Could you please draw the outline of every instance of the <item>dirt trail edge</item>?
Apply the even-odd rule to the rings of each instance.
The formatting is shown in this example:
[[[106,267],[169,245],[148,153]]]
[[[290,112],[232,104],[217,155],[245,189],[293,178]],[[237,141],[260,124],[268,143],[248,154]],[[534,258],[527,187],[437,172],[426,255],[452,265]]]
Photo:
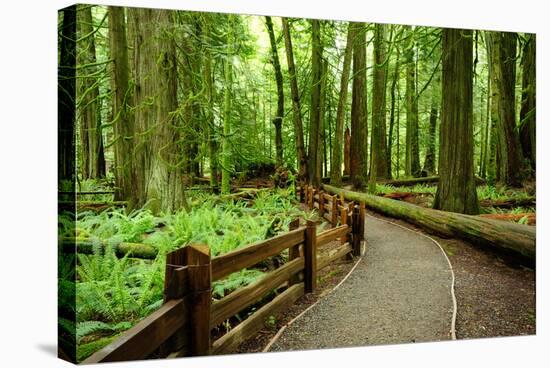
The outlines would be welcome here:
[[[456,303],[453,292],[454,275],[448,259],[435,241],[428,237],[392,223],[367,215],[365,225],[366,251],[364,258],[341,285],[290,324],[270,346],[269,351],[285,351],[418,342],[449,340],[454,337],[454,320],[456,313]]]

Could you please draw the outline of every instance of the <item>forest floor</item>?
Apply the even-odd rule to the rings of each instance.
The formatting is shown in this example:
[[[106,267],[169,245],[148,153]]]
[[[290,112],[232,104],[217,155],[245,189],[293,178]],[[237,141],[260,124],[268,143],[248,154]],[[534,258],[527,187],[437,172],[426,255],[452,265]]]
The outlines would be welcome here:
[[[482,249],[466,242],[454,239],[444,239],[430,234],[444,249],[451,262],[455,276],[455,293],[457,301],[456,335],[457,339],[528,335],[536,334],[535,272],[489,250]],[[353,265],[344,263],[331,266],[323,272],[332,276],[321,283],[319,288],[314,294],[306,295],[282,315],[272,329],[266,329],[256,337],[242,344],[237,352],[255,352],[262,351],[279,329],[306,309],[331,291],[350,270]],[[385,217],[370,211],[369,215],[395,223],[415,231],[424,233],[413,225],[403,221]]]

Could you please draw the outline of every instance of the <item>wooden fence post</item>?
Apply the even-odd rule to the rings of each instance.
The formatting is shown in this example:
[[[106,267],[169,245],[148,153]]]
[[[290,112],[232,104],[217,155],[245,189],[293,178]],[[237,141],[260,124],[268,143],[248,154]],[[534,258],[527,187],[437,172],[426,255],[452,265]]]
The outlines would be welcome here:
[[[332,212],[331,223],[333,227],[336,227],[337,226],[338,218],[338,200],[336,195],[332,195],[334,196],[331,196],[332,204]]]
[[[300,257],[300,245],[295,245],[297,246],[290,247],[289,250],[289,255],[288,260],[289,262],[295,259]],[[298,218],[294,220],[289,224],[289,232],[298,228],[300,223],[300,219]],[[300,278],[298,273],[298,275],[294,275],[289,281],[289,286],[298,283]]]
[[[304,289],[306,293],[310,293],[315,291],[317,282],[317,257],[316,252],[317,248],[316,239],[316,224],[314,221],[308,220],[305,234],[304,255],[305,266],[304,269]]]
[[[211,346],[210,339],[211,291],[211,265],[210,250],[207,245],[190,245],[185,248],[187,251],[187,263],[189,267],[189,288],[192,295],[190,306],[191,331],[190,338],[192,356],[209,355]]]
[[[163,300],[165,304],[168,300],[183,298],[189,291],[187,259],[187,251],[185,246],[166,255],[165,277],[164,288],[164,295]],[[182,350],[189,340],[189,331],[186,329],[181,329],[173,334],[168,340],[159,347],[161,356],[167,355],[173,352]]]
[[[324,204],[325,203],[324,196],[324,192],[321,190],[318,191],[319,199],[319,215],[322,220],[325,211]]]
[[[352,238],[353,246],[352,244],[353,252],[353,256],[360,256],[361,252],[360,248],[362,235],[361,237],[360,213],[359,206],[354,206],[352,216]]]
[[[366,208],[366,204],[363,200],[362,202],[361,200],[359,209],[360,211],[359,215],[360,219],[360,223],[361,229],[360,228],[361,236],[361,240],[364,240],[365,228]]]
[[[309,186],[308,184],[308,190],[307,194],[308,198],[308,206],[309,210],[312,210],[313,208],[313,190],[312,186]]]
[[[345,206],[342,206],[342,209],[340,211],[340,215],[341,219],[340,221],[341,225],[343,225],[347,224],[348,210]]]

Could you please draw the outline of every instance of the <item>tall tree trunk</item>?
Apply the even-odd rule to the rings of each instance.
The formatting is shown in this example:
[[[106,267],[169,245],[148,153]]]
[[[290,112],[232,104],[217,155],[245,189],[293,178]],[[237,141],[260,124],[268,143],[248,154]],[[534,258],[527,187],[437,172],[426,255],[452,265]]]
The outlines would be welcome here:
[[[320,100],[321,96],[322,74],[322,47],[320,35],[320,25],[319,20],[311,20],[312,28],[312,76],[311,97],[310,120],[309,135],[308,158],[308,173],[309,183],[315,186],[319,186],[321,182],[320,171],[320,151],[321,121],[320,123],[321,109]]]
[[[327,79],[328,75],[327,71],[328,67],[328,61],[323,58],[322,61],[322,68],[321,87],[319,103],[320,107],[319,112],[319,121],[320,133],[321,137],[320,143],[323,147],[319,147],[318,152],[319,157],[318,158],[319,166],[318,164],[319,178],[323,177],[323,166],[325,157],[324,152],[326,149],[326,141],[325,118],[326,106],[327,84]]]
[[[493,65],[493,78],[495,86],[498,90],[498,110],[499,116],[497,128],[499,143],[500,170],[501,169],[500,179],[510,186],[515,187],[521,186],[521,182],[524,174],[523,159],[518,132],[516,128],[515,103],[516,57],[516,42],[517,34],[509,32],[494,32],[491,37],[493,51],[492,55],[495,59]]]
[[[186,128],[181,129],[181,140],[186,143],[182,147],[183,156],[182,173],[190,179],[192,185],[194,176],[200,176],[199,163],[200,159],[199,154],[199,147],[202,137],[201,110],[203,105],[198,97],[205,88],[207,82],[198,77],[201,75],[201,55],[195,42],[195,38],[201,37],[201,31],[200,23],[194,18],[189,18],[184,22],[181,17],[179,25],[193,30],[194,37],[185,32],[179,32],[174,35],[177,39],[181,53],[176,56],[177,60],[184,60],[179,64],[180,68],[179,79],[182,87],[180,92],[183,96],[179,109],[182,113],[182,120],[181,125]]]
[[[272,56],[272,62],[274,69],[277,88],[277,114],[272,121],[275,128],[276,163],[278,167],[283,165],[283,153],[282,130],[282,126],[284,115],[284,93],[283,80],[274,32],[271,17],[266,16],[266,25],[270,40]]]
[[[472,54],[473,50],[472,31],[468,30],[452,29],[445,28],[442,32],[443,65],[442,84],[442,102],[439,170],[440,178],[434,202],[434,208],[446,211],[470,214],[479,214],[479,209],[474,174],[473,150],[474,146],[473,137],[473,109]]]
[[[114,153],[115,193],[114,197],[115,201],[124,200],[129,201],[129,208],[134,209],[142,204],[136,199],[138,184],[138,179],[135,172],[134,153],[134,139],[135,129],[130,103],[132,92],[130,85],[130,68],[128,62],[128,46],[124,8],[111,6],[108,8],[109,38],[110,43],[109,50],[112,61],[111,80],[114,145]]]
[[[377,178],[384,179],[389,177],[387,163],[386,136],[386,73],[387,69],[386,54],[386,48],[385,25],[381,24],[375,24],[374,47],[373,87],[372,92],[372,120],[370,172],[369,191],[374,192]]]
[[[368,179],[368,149],[367,145],[368,133],[367,89],[366,60],[366,27],[365,23],[356,23],[352,23],[354,35],[353,52],[353,74],[351,120],[350,162],[350,171],[351,181],[354,187],[358,189],[365,187]]]
[[[481,160],[479,176],[483,178],[487,178],[487,168],[489,160],[489,156],[491,155],[490,146],[489,141],[490,143],[491,119],[490,121],[491,111],[491,89],[490,82],[491,80],[490,75],[490,71],[487,74],[487,83],[486,106],[486,112],[484,126],[484,132],[482,146],[482,160]]]
[[[230,184],[232,167],[231,162],[231,157],[229,137],[231,133],[231,108],[233,71],[232,70],[232,58],[234,50],[234,23],[235,25],[234,15],[229,15],[228,23],[229,27],[227,35],[227,41],[228,49],[224,66],[224,93],[223,116],[223,129],[222,152],[222,181],[221,190],[222,194],[226,194],[230,192]]]
[[[349,176],[351,172],[351,167],[350,169],[351,163],[350,164],[351,148],[351,138],[350,129],[346,127],[344,134],[344,175],[345,175]]]
[[[332,153],[331,174],[331,184],[338,186],[341,184],[342,174],[342,158],[344,127],[346,112],[349,76],[353,47],[353,27],[350,22],[348,25],[346,45],[344,56],[342,74],[340,84],[340,90],[337,109],[335,136]]]
[[[501,173],[498,157],[498,152],[500,149],[500,144],[498,138],[498,129],[500,116],[499,113],[499,103],[500,99],[498,86],[494,77],[496,68],[497,57],[496,50],[493,44],[493,32],[485,31],[486,48],[487,50],[490,82],[489,86],[490,92],[490,116],[489,143],[487,173],[487,180],[488,184],[493,185],[500,180],[500,171]]]
[[[63,16],[60,33],[60,46],[58,76],[58,185],[63,181],[69,181],[74,189],[76,176],[75,169],[75,123],[76,89],[75,85],[76,47],[76,6],[71,6],[62,10]]]
[[[433,87],[432,98],[429,119],[429,124],[428,141],[423,171],[429,176],[435,175],[436,146],[435,148],[436,141],[438,110],[438,106],[440,102],[436,93],[435,89],[440,87],[440,82],[438,78]]]
[[[407,120],[406,125],[406,142],[405,175],[416,177],[420,176],[419,144],[418,139],[418,103],[416,85],[416,65],[414,57],[415,43],[413,30],[409,28],[409,36],[408,45],[405,54],[406,71],[407,75],[406,82]]]
[[[182,177],[183,171],[181,162],[183,157],[182,134],[183,128],[180,120],[174,112],[178,109],[176,69],[176,52],[174,36],[173,12],[166,10],[136,8],[131,10],[137,26],[134,43],[135,53],[134,59],[136,75],[135,90],[136,114],[135,113],[136,125],[140,137],[136,145],[136,174],[139,179],[137,200],[140,206],[146,205],[155,213],[162,211],[176,211],[183,208],[188,209]]]
[[[203,78],[205,85],[205,97],[206,103],[204,108],[207,127],[207,135],[208,149],[210,168],[210,185],[214,192],[218,192],[218,150],[217,129],[214,117],[214,104],[213,97],[214,93],[213,84],[214,86],[212,67],[212,57],[210,49],[211,37],[211,19],[209,13],[203,13],[203,52],[204,56],[203,71]]]
[[[105,176],[105,164],[101,124],[99,92],[96,61],[96,54],[93,23],[91,10],[93,6],[87,5],[77,5],[77,45],[78,49],[77,58],[77,95],[78,117],[80,121],[81,174],[83,179],[94,178],[101,178]]]
[[[399,48],[396,48],[396,57],[391,87],[390,102],[390,115],[389,128],[387,148],[387,155],[386,159],[387,163],[389,178],[391,178],[392,166],[392,157],[393,135],[395,123],[395,120],[396,88],[399,77],[399,61],[400,55]]]
[[[526,37],[522,59],[523,68],[522,77],[522,101],[520,113],[520,137],[523,155],[529,162],[531,169],[531,176],[536,169],[536,81],[536,34],[528,34]]]

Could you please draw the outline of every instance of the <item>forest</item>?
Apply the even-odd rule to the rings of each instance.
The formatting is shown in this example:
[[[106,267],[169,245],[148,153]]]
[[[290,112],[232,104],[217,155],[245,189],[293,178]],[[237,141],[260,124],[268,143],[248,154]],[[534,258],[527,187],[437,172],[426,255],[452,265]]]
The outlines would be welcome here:
[[[80,362],[113,341],[164,304],[166,254],[190,243],[208,244],[212,258],[285,233],[295,217],[306,221],[323,217],[321,194],[318,207],[300,205],[296,199],[304,194],[305,186],[361,193],[348,200],[365,201],[367,207],[398,218],[410,217],[415,224],[441,221],[453,224],[469,241],[476,237],[498,248],[498,243],[526,258],[534,257],[536,167],[536,38],[535,34],[354,22],[91,5],[76,5],[58,11],[58,134],[60,345]],[[212,282],[212,303],[258,280],[291,258],[286,252],[281,259],[275,258]],[[248,309],[214,327],[213,335],[222,335],[252,312]],[[407,210],[409,204],[425,209],[433,209],[473,217],[429,217],[421,210]],[[495,222],[500,230],[486,236],[482,229]],[[392,199],[391,205],[375,198]]]

